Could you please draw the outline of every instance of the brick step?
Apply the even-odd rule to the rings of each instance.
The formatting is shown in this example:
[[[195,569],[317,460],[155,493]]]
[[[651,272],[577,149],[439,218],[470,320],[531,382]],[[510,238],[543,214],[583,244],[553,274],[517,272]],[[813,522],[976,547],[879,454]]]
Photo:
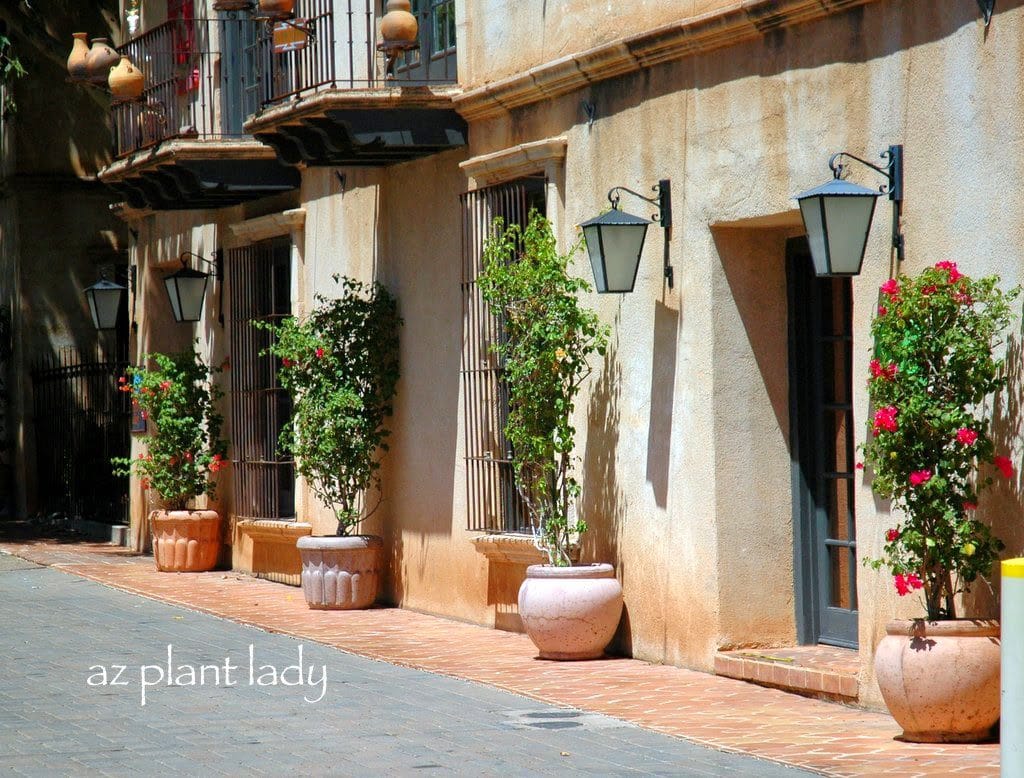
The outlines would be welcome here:
[[[857,650],[823,646],[798,646],[796,647],[721,651],[716,654],[714,665],[716,674],[797,693],[806,696],[843,702],[855,702],[859,695],[859,658]]]

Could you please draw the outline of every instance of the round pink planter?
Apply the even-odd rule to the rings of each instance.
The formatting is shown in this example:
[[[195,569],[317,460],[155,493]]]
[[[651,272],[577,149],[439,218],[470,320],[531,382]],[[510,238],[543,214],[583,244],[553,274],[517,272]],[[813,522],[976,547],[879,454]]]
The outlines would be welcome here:
[[[305,536],[298,539],[297,544],[302,562],[301,582],[307,603],[311,609],[363,609],[373,604],[378,595],[380,575],[380,561],[383,545],[382,539],[376,536],[326,537]]]
[[[220,516],[213,510],[189,511],[168,511],[160,510],[150,513],[150,519],[154,560],[158,570],[168,572],[202,572],[212,570],[216,566],[221,546]]]
[[[975,742],[987,739],[1000,714],[1000,628],[997,620],[958,620],[931,622],[915,620],[889,622],[886,627],[887,635],[879,644],[875,657],[875,673],[881,692],[890,712],[904,731],[902,739],[915,742]]]
[[[534,565],[527,568],[527,577],[520,589],[518,598],[519,612],[526,632],[539,650],[539,656],[544,659],[575,660],[599,658],[614,635],[620,618],[623,605],[622,589],[610,563],[574,567],[557,567],[546,565]]]

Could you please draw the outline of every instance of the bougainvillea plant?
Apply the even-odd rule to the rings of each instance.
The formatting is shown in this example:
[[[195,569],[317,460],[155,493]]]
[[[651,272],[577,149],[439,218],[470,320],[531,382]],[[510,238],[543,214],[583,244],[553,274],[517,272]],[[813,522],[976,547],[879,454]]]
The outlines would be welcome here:
[[[510,407],[504,432],[511,447],[517,489],[528,508],[539,548],[547,553],[552,565],[569,566],[571,545],[587,527],[585,521],[577,517],[573,508],[581,488],[572,471],[575,430],[572,421],[575,399],[591,368],[587,360],[594,352],[604,355],[610,330],[600,324],[597,315],[580,304],[579,295],[590,288],[586,281],[568,276],[568,265],[582,244],[577,241],[566,254],[559,254],[549,221],[533,210],[525,229],[495,220],[494,233],[484,246],[484,271],[478,279],[482,295],[500,319],[505,336],[493,348],[501,358]]]
[[[143,489],[155,489],[170,510],[184,510],[191,499],[203,494],[213,498],[215,491],[214,473],[227,466],[227,442],[220,437],[222,418],[214,406],[222,393],[212,377],[220,369],[208,367],[197,353],[191,351],[174,354],[153,353],[144,357],[148,367],[130,367],[119,381],[121,391],[129,393],[147,421],[148,432],[142,437],[148,450],[135,458],[113,458],[114,472],[120,475],[134,474],[141,479]]]
[[[975,280],[961,273],[954,262],[942,261],[911,278],[903,274],[882,284],[879,307],[871,325],[875,344],[868,387],[872,408],[864,454],[874,473],[872,489],[904,514],[902,522],[887,530],[882,558],[867,561],[873,568],[889,567],[899,595],[922,591],[929,620],[956,618],[955,595],[967,591],[978,576],[987,576],[1004,545],[975,514],[980,493],[994,482],[993,474],[1012,480],[1015,468],[1005,452],[997,451],[990,434],[991,398],[1007,384],[1001,354],[1002,333],[1015,317],[1010,308],[1020,289],[1001,292],[996,275]]]
[[[371,486],[379,490],[379,453],[388,451],[386,420],[390,415],[399,375],[399,330],[402,324],[395,299],[380,283],[367,284],[345,277],[333,276],[341,288],[341,297],[330,299],[317,294],[315,310],[305,319],[290,317],[276,325],[258,321],[254,325],[272,333],[274,339],[265,352],[279,359],[278,376],[281,386],[288,391],[293,404],[291,424],[285,425],[278,442],[282,450],[294,456],[298,472],[306,479],[315,495],[332,509],[338,521],[337,535],[348,535],[364,516],[361,500]]]

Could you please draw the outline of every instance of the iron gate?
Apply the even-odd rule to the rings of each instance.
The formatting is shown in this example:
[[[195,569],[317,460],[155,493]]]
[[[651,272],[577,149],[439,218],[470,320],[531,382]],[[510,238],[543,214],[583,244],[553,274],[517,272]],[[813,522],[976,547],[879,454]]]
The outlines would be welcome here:
[[[124,374],[128,363],[120,361],[86,360],[77,349],[62,349],[37,361],[32,370],[34,423],[37,458],[37,503],[40,513],[56,513],[111,523],[128,523],[128,479],[113,474],[110,458],[129,456],[130,396],[118,390],[118,377]]]

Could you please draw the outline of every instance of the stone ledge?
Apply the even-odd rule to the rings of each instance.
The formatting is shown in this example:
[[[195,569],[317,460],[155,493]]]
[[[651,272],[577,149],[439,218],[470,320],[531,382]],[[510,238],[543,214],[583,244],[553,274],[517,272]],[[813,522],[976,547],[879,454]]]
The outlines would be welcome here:
[[[490,118],[513,109],[570,93],[589,84],[761,37],[778,28],[815,21],[878,0],[744,0],[730,6],[649,30],[532,68],[524,73],[471,89],[453,98],[456,109],[468,121]]]
[[[262,519],[244,519],[236,522],[237,529],[251,536],[258,537],[267,537],[272,539],[284,537],[296,539],[300,537],[312,534],[312,525],[305,522],[299,522]]]
[[[459,165],[467,177],[473,181],[476,186],[487,186],[500,181],[509,180],[539,170],[546,170],[550,163],[564,163],[568,142],[566,137],[560,136],[533,142],[520,144],[509,149],[470,158]]]
[[[847,702],[856,701],[859,696],[859,683],[856,670],[857,654],[856,650],[809,646],[796,649],[766,649],[762,651],[719,651],[714,658],[714,674],[813,697]],[[836,659],[843,652],[849,655],[843,659]],[[816,656],[820,652],[823,656]]]
[[[487,557],[489,561],[493,562],[526,565],[543,564],[547,562],[547,556],[534,545],[534,536],[522,534],[490,534],[473,538],[472,542],[477,551]]]

